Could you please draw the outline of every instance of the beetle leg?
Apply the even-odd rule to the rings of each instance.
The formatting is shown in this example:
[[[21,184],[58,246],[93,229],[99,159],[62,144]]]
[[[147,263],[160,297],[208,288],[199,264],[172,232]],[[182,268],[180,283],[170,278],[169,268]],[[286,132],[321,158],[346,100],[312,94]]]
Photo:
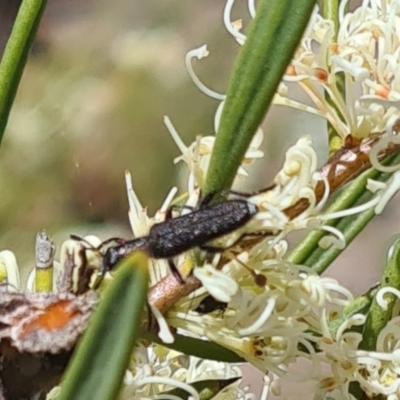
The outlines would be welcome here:
[[[175,264],[172,259],[167,259],[168,265],[172,273],[177,280],[180,284],[184,284],[185,282],[183,278]]]
[[[211,253],[219,253],[224,251],[230,248],[232,246],[225,247],[221,247],[206,245],[203,245],[199,246],[199,248],[204,251]]]
[[[108,239],[102,242],[96,249],[98,251],[99,251],[105,246],[113,242],[115,242],[120,245],[125,243],[125,240],[121,238],[115,237]]]
[[[205,197],[201,199],[197,207],[196,208],[198,209],[202,207],[203,206],[210,204],[217,193],[220,193],[217,191],[213,191],[209,193],[205,196]]]
[[[267,187],[257,191],[248,193],[249,192],[244,192],[232,190],[230,189],[226,190],[222,190],[220,193],[225,196],[230,194],[236,196],[244,198],[248,198],[254,196],[272,189],[277,185],[273,184],[272,184]]]
[[[172,219],[172,211],[176,210],[180,210],[180,211],[184,209],[188,209],[192,211],[195,210],[195,207],[193,207],[185,205],[171,205],[167,210],[165,216],[165,221]]]
[[[265,236],[269,234],[268,232],[262,232],[258,233],[244,233],[230,245],[223,247],[209,245],[205,244],[206,245],[201,245],[198,247],[202,250],[207,251],[211,253],[217,253],[222,252],[233,247],[242,241],[244,238],[249,237],[260,237]]]

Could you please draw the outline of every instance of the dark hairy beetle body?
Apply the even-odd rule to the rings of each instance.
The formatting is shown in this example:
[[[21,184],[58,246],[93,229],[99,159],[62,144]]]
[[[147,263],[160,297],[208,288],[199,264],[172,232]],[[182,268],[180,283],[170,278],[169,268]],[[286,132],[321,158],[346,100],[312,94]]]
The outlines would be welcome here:
[[[258,211],[257,206],[243,199],[232,199],[212,204],[201,203],[199,207],[190,213],[175,218],[167,219],[163,222],[153,225],[150,230],[148,236],[141,237],[130,240],[113,239],[103,242],[102,246],[112,241],[117,241],[116,245],[110,247],[105,251],[103,259],[103,268],[99,273],[103,275],[110,270],[122,259],[133,252],[139,250],[145,251],[151,257],[157,259],[170,259],[196,247],[212,251],[223,250],[207,246],[208,242],[233,232],[246,224]]]
[[[200,247],[208,242],[230,233],[241,227],[251,219],[258,210],[255,205],[244,200],[237,199],[222,202],[205,206],[188,214],[154,225],[150,230],[148,237],[148,248],[149,254],[154,258],[169,258],[180,254],[194,247]]]

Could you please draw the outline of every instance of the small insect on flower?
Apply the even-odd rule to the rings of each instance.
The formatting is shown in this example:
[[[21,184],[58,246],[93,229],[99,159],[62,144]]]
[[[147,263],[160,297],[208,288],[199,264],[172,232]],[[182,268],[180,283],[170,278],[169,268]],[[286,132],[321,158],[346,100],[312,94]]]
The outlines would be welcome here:
[[[204,198],[193,212],[172,219],[172,207],[168,211],[166,220],[151,227],[148,235],[130,240],[126,240],[119,238],[112,238],[103,242],[97,249],[99,251],[105,246],[113,242],[117,244],[107,248],[103,256],[103,262],[99,272],[99,279],[95,286],[99,284],[104,275],[111,270],[120,261],[135,251],[141,250],[145,252],[151,257],[157,259],[167,259],[171,270],[179,281],[184,281],[171,259],[183,253],[196,247],[209,252],[220,252],[227,248],[208,246],[209,242],[231,233],[244,226],[258,211],[258,206],[244,199],[230,199],[216,203],[210,204],[216,193],[211,193]],[[71,235],[71,239],[82,240],[78,237]],[[234,244],[241,240],[242,235]]]
[[[210,295],[209,295],[204,298],[194,310],[196,312],[200,314],[208,314],[212,312],[217,310],[223,312],[224,312],[227,307],[227,303],[225,302],[219,301]]]

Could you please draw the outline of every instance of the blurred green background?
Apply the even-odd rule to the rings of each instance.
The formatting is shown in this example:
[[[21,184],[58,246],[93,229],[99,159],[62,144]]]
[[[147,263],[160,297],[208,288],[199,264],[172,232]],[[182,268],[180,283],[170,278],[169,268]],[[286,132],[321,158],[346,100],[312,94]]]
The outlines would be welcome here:
[[[194,62],[195,71],[208,86],[219,92],[224,93],[232,65],[239,47],[227,33],[222,23],[222,15],[225,2],[212,0],[186,1],[179,0],[166,2],[129,0],[102,1],[52,0],[48,4],[35,44],[24,73],[0,152],[0,183],[2,190],[0,205],[0,249],[9,249],[15,252],[20,265],[32,267],[36,232],[45,229],[59,247],[70,233],[81,235],[96,233],[105,238],[112,236],[130,237],[124,176],[125,168],[131,172],[135,189],[143,205],[148,207],[150,216],[160,206],[169,189],[181,181],[181,189],[185,191],[184,165],[174,166],[173,159],[180,154],[163,123],[163,116],[168,115],[188,146],[199,135],[213,134],[213,115],[219,103],[203,95],[191,81],[184,66],[185,53],[206,43],[210,52],[209,58]],[[245,189],[252,190],[267,186],[282,162],[289,137],[308,133],[309,115],[290,110],[290,119],[281,115],[281,108],[267,118],[265,126],[270,143],[266,139],[263,148],[272,164],[257,163],[258,172],[254,174],[256,182],[246,182]],[[0,44],[3,49],[20,1],[2,0],[0,4]],[[249,20],[245,2],[238,2],[233,11],[233,19],[242,18],[245,27]]]
[[[163,123],[163,115],[169,116],[188,145],[199,134],[211,134],[214,109],[219,104],[199,92],[186,73],[184,59],[186,52],[207,42],[212,56],[196,64],[196,69],[211,87],[223,92],[238,47],[225,31],[221,22],[224,2],[206,1],[94,1],[70,1],[54,0],[49,2],[12,111],[0,154],[0,182],[2,189],[0,204],[0,248],[14,250],[21,264],[30,264],[33,260],[35,233],[45,228],[59,246],[69,233],[84,234],[98,232],[103,238],[111,235],[130,236],[124,178],[124,169],[131,171],[134,186],[143,205],[149,206],[150,215],[158,208],[170,187],[177,184],[179,168],[174,166],[172,159],[180,154]],[[4,46],[20,1],[0,1],[1,52]]]

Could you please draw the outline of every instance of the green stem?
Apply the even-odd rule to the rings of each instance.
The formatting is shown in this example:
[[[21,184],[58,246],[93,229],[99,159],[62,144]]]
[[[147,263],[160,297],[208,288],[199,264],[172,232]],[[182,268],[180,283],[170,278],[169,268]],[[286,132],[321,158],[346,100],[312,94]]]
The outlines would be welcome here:
[[[326,249],[321,249],[318,244],[320,240],[327,232],[320,230],[311,233],[291,251],[287,258],[288,261],[297,264],[303,264],[311,267],[318,273],[322,273],[339,254],[343,251],[333,247]],[[391,174],[385,173],[370,169],[346,186],[325,213],[330,213],[346,209],[366,202],[372,199],[375,195],[366,189],[366,183],[368,179],[374,179],[383,182],[390,180]],[[374,210],[368,210],[362,213],[344,218],[339,220],[327,221],[325,225],[335,226],[344,234],[347,246],[351,242],[375,215]],[[386,165],[395,165],[400,162],[400,155],[392,155],[383,163]]]
[[[227,94],[205,184],[204,193],[218,192],[231,186],[236,174],[237,170],[256,131],[263,119],[284,73],[290,61],[306,27],[315,4],[315,0],[259,0],[256,16],[250,27],[246,41],[239,54],[228,87]]]
[[[347,247],[375,216],[375,212],[373,208],[371,208],[359,214],[354,215],[341,219],[336,228],[344,234]],[[316,249],[304,263],[306,265],[311,267],[317,274],[322,274],[328,267],[344,250],[331,246],[330,248],[324,249],[317,247]],[[377,195],[367,191],[353,204],[356,206],[364,204]],[[378,180],[381,182],[387,182],[390,178],[392,174],[383,174]]]
[[[370,209],[354,216],[345,218],[335,227],[344,234],[347,247],[372,219],[375,216],[374,209]],[[317,248],[313,254],[304,262],[304,265],[310,266],[317,274],[322,274],[337,257],[342,253],[344,249],[339,249],[334,246],[327,249]],[[368,197],[366,195],[361,197],[362,203],[366,202],[372,198],[372,196]]]
[[[334,33],[333,40],[336,41],[337,39],[339,28],[339,22],[338,13],[340,2],[340,0],[322,0],[321,3],[321,13],[323,17],[324,18],[329,20],[332,21],[334,29]]]
[[[340,0],[321,0],[321,13],[324,18],[331,21],[333,24],[333,42],[337,41],[338,34],[340,26],[339,23],[339,16],[338,9],[339,11]],[[342,146],[342,139],[334,129],[332,125],[328,121],[329,150],[331,154],[335,151]],[[333,83],[341,94],[344,99],[345,97],[345,79],[343,73],[337,73],[335,76],[335,82]],[[325,96],[327,101],[338,113],[340,115],[339,111],[335,103],[331,99],[327,93]]]
[[[359,197],[366,191],[365,186],[368,179],[375,179],[379,176],[379,172],[374,169],[369,169],[345,187],[330,206],[326,209],[324,213],[332,213],[346,209],[353,206]],[[321,230],[317,231],[313,231],[307,235],[305,239],[298,243],[293,249],[287,258],[288,261],[295,264],[303,264],[318,247],[319,240],[327,233]],[[340,220],[330,220],[325,223],[325,225],[333,226],[337,226]]]
[[[30,50],[46,5],[46,0],[23,0],[21,4],[3,55],[0,65],[0,145],[2,140],[7,123],[9,115]]]

